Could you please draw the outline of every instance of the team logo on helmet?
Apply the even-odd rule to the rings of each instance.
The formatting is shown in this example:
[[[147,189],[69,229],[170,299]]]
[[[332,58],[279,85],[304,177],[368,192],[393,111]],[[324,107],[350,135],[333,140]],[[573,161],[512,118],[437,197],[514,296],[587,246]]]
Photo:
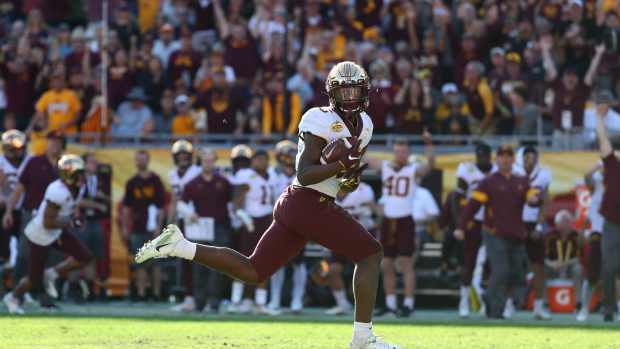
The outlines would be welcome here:
[[[80,178],[83,174],[85,169],[85,165],[83,159],[76,155],[72,154],[68,154],[61,157],[58,162],[59,177],[65,184],[70,185],[74,185],[78,183]]]

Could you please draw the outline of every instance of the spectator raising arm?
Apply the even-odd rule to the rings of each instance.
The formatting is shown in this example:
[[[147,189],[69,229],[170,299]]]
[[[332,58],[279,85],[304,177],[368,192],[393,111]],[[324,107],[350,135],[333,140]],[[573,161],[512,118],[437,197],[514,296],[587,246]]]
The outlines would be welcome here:
[[[595,47],[595,55],[592,60],[590,64],[587,72],[584,79],[584,83],[588,86],[592,86],[593,81],[596,72],[600,64],[603,55],[605,51],[605,44],[601,43]]]
[[[213,3],[214,9],[214,13],[216,18],[216,22],[217,28],[219,32],[221,40],[225,40],[229,36],[230,32],[229,25],[223,10],[220,0],[214,0]]]
[[[558,77],[558,72],[552,57],[551,52],[553,45],[553,39],[551,35],[546,35],[541,38],[539,42],[542,53],[543,59],[543,66],[545,70],[546,75],[545,76],[547,81],[553,81]]]
[[[604,115],[597,113],[596,116],[597,117],[596,128],[597,136],[599,144],[601,157],[605,158],[612,154],[613,150],[611,143],[609,139],[605,125]]]

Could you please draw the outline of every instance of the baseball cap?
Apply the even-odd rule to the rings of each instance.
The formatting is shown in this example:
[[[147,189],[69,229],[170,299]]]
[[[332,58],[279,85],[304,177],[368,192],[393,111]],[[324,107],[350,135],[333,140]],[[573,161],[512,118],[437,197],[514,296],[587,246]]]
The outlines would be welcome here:
[[[615,99],[612,93],[608,90],[600,90],[596,95],[595,99],[595,103],[600,104],[611,104],[614,100]]]
[[[536,154],[536,155],[538,154],[538,150],[532,145],[528,145],[523,148],[523,155],[530,153]]]
[[[441,87],[442,94],[455,93],[459,92],[458,91],[456,84],[452,83],[446,83]]]
[[[177,96],[174,101],[175,105],[183,104],[187,104],[189,101],[189,97],[186,95],[182,94],[178,96]]]
[[[506,54],[506,60],[509,62],[513,62],[519,64],[523,61],[522,60],[520,54],[516,52],[510,52]]]
[[[504,144],[506,145],[501,145],[497,150],[496,154],[498,155],[496,156],[507,155],[514,156],[514,150],[512,146],[510,145]]]

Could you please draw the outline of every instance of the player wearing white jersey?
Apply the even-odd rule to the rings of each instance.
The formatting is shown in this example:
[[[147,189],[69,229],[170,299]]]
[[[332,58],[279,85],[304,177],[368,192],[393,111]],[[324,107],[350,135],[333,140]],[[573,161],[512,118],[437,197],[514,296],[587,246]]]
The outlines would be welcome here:
[[[374,335],[372,329],[372,313],[374,309],[382,255],[381,246],[363,226],[356,221],[333,201],[339,190],[351,192],[358,186],[361,173],[365,167],[359,162],[372,136],[373,125],[371,119],[365,112],[369,104],[370,81],[363,68],[352,62],[340,62],[332,68],[326,79],[326,89],[330,102],[330,108],[314,108],[305,113],[299,126],[299,152],[296,163],[297,176],[293,184],[279,198],[273,212],[274,221],[249,258],[229,249],[194,244],[184,239],[178,227],[170,224],[161,235],[141,248],[135,259],[140,263],[156,257],[175,256],[191,260],[249,283],[261,283],[298,254],[310,239],[352,260],[357,266],[354,274],[355,310],[355,320],[349,349],[398,349],[398,346],[387,343]],[[353,146],[343,149],[328,163],[321,163],[322,151],[330,141],[353,136]]]
[[[476,214],[473,221],[466,224],[468,228],[465,233],[464,242],[464,258],[463,265],[461,269],[461,280],[459,310],[459,316],[464,318],[469,316],[470,310],[470,296],[473,276],[475,267],[484,262],[478,260],[478,256],[485,253],[480,254],[482,243],[482,222],[484,218],[484,206]],[[457,169],[457,191],[469,200],[478,183],[484,179],[487,175],[495,171],[495,166],[491,162],[491,149],[489,145],[481,142],[476,145],[475,154],[475,162],[468,161],[460,163]],[[480,280],[475,280],[474,285],[478,298],[482,296],[482,288],[480,284]]]
[[[275,152],[277,165],[272,171],[276,184],[274,190],[277,196],[281,195],[293,182],[295,178],[295,159],[297,152],[297,145],[289,140],[284,140],[276,143]],[[303,300],[305,293],[306,283],[308,271],[304,259],[303,251],[292,260],[293,273],[292,278],[293,284],[291,302],[290,308],[292,312],[297,314],[301,312],[303,308]],[[285,281],[286,267],[283,267],[273,274],[270,281],[271,300],[268,306],[270,309],[279,310],[281,303],[281,292]]]
[[[18,174],[27,162],[29,157],[26,151],[26,135],[20,131],[16,130],[8,130],[2,134],[1,138],[3,154],[0,157],[0,214],[4,215],[9,199],[15,188],[18,181]],[[0,225],[0,268],[5,267],[9,269],[13,267],[15,263],[17,253],[16,248],[11,249],[11,245],[16,246],[16,240],[19,234],[20,221],[21,215],[18,210],[13,210],[12,215],[13,219],[16,223],[7,229]],[[21,203],[18,203],[16,208],[19,209]],[[10,241],[14,241],[13,245]]]
[[[233,199],[237,216],[244,216],[243,220],[250,220],[250,224],[240,231],[239,242],[239,252],[248,257],[251,255],[263,234],[271,224],[273,218],[272,213],[275,200],[275,187],[278,183],[278,179],[273,172],[269,170],[269,154],[263,150],[256,150],[252,155],[250,168],[242,169],[235,174],[234,181],[235,188]],[[258,284],[255,291],[253,308],[251,300],[247,298],[242,300],[244,287],[242,282],[234,281],[232,291],[232,303],[231,311],[248,312],[253,310],[260,314],[276,315],[280,313],[267,307],[267,295],[266,282]]]
[[[348,193],[340,191],[336,199],[336,203],[346,210],[349,214],[359,222],[370,232],[374,235],[376,232],[375,214],[377,209],[374,191],[368,184],[362,182],[355,191]],[[336,305],[325,312],[328,315],[343,315],[351,312],[353,308],[347,297],[345,285],[342,277],[343,269],[350,261],[343,257],[332,253],[329,263],[329,270],[328,277],[329,283]]]
[[[65,276],[69,271],[81,268],[93,259],[93,255],[76,236],[69,232],[68,229],[81,226],[82,222],[73,216],[79,203],[81,207],[100,208],[91,201],[81,200],[84,193],[84,161],[77,155],[65,155],[58,161],[59,175],[60,179],[53,182],[47,187],[44,197],[35,217],[28,224],[24,233],[30,244],[29,265],[29,271],[28,276],[22,278],[14,290],[6,295],[3,300],[11,313],[23,313],[18,300],[28,291],[38,292],[43,282],[48,293],[53,297],[58,295],[53,283],[59,275]],[[74,258],[68,258],[51,268],[44,270],[47,257],[50,248],[55,248]]]
[[[429,164],[425,165],[421,163],[409,162],[410,150],[406,141],[397,141],[394,145],[394,161],[380,161],[376,159],[369,159],[370,167],[381,172],[382,184],[382,195],[381,199],[383,222],[380,232],[380,238],[384,252],[384,259],[382,264],[383,278],[383,284],[385,295],[385,307],[377,311],[377,315],[395,314],[401,317],[409,317],[414,310],[415,268],[413,256],[415,251],[415,226],[413,215],[414,193],[420,179],[434,166],[434,158],[430,134],[425,132],[426,153]],[[402,272],[404,280],[404,298],[402,306],[398,306],[396,294],[396,270]]]
[[[581,297],[581,307],[577,315],[577,321],[581,322],[586,321],[589,315],[589,307],[594,288],[600,280],[602,256],[601,243],[603,227],[605,220],[603,216],[599,212],[605,190],[603,167],[602,161],[598,161],[596,165],[585,175],[585,182],[590,192],[590,203],[588,211],[588,218],[590,222],[590,230],[588,238],[589,249],[587,263],[587,278],[583,281]]]
[[[168,172],[168,179],[172,194],[168,212],[168,221],[177,223],[184,228],[184,223],[180,214],[178,207],[185,185],[198,176],[201,172],[201,167],[193,163],[194,151],[192,143],[186,140],[182,139],[174,142],[171,148],[171,153],[175,167]],[[196,307],[193,291],[192,264],[187,261],[181,261],[181,270],[183,285],[185,290],[185,294],[183,302],[172,307],[171,310],[176,311],[194,311]]]
[[[552,172],[547,168],[540,166],[538,151],[532,146],[527,146],[520,149],[517,154],[517,161],[513,166],[513,170],[516,174],[529,178],[530,186],[540,191],[543,204],[537,207],[534,207],[526,203],[524,208],[522,217],[528,231],[528,237],[526,241],[526,248],[531,267],[534,274],[533,284],[536,296],[533,310],[534,318],[540,320],[549,320],[551,317],[544,307],[544,290],[545,282],[544,269],[545,247],[544,233],[545,211],[545,203],[548,202],[548,193],[552,178]],[[509,313],[512,301],[509,297],[508,302]]]

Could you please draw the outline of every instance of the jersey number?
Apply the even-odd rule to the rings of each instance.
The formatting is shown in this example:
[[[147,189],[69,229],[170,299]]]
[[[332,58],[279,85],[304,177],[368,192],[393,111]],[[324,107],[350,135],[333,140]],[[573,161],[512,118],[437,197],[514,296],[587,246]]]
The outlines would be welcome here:
[[[386,179],[386,186],[388,190],[388,196],[395,196],[404,197],[408,195],[410,187],[410,177],[397,177],[391,176]]]
[[[267,205],[268,203],[268,193],[267,186],[263,186],[265,185],[261,186],[262,193],[261,202],[262,205]]]

